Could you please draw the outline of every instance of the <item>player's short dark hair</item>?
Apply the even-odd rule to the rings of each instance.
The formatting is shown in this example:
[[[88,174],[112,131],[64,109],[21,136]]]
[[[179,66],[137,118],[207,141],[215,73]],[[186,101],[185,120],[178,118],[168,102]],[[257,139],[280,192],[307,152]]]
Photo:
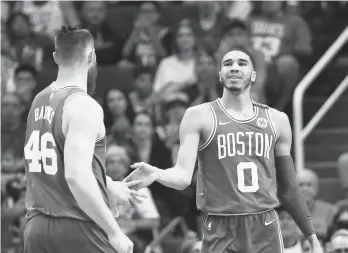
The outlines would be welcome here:
[[[246,48],[234,47],[235,48],[231,48],[228,52],[229,53],[233,51],[240,51],[248,55],[250,59],[253,66],[254,70],[256,69],[256,65],[253,57],[251,52],[247,49]],[[227,54],[226,52],[225,56]]]
[[[152,78],[153,78],[153,77],[155,73],[154,68],[149,66],[144,66],[138,65],[140,66],[136,66],[133,71],[133,75],[136,80],[140,75],[145,74],[150,74]]]
[[[77,26],[73,27],[68,25],[66,26],[62,26],[61,29],[57,33],[55,37],[55,51],[59,59],[61,64],[70,65],[82,60],[84,57],[85,51],[88,45],[94,45],[94,41],[93,37],[89,31],[85,29],[81,29]]]
[[[20,64],[15,70],[15,75],[16,77],[19,73],[24,72],[30,72],[35,79],[37,76],[37,72],[34,66],[30,64]]]
[[[248,32],[248,28],[247,24],[243,21],[239,19],[232,19],[228,21],[227,21],[224,25],[222,29],[222,35],[224,35],[229,31],[232,29],[240,29],[244,31]]]

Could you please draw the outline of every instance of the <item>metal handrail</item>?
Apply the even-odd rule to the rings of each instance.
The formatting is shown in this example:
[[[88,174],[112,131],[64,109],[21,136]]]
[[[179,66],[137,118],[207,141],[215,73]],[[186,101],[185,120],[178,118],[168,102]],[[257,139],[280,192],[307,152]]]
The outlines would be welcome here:
[[[162,229],[158,236],[151,241],[146,248],[144,252],[145,253],[149,253],[152,251],[153,247],[157,246],[163,239],[166,236],[173,230],[176,226],[181,225],[182,229],[185,233],[187,232],[188,228],[182,217],[175,217],[171,222],[167,224],[165,228]]]
[[[347,86],[347,78],[345,78],[335,91],[318,111],[303,130],[303,98],[305,93],[308,88],[313,82],[316,77],[321,73],[324,68],[332,59],[343,46],[344,46],[348,39],[348,25],[336,40],[307,74],[301,81],[296,88],[294,94],[293,98],[294,120],[295,162],[297,170],[302,170],[305,164],[304,159],[305,161],[304,146],[304,141],[308,135],[323,117],[327,112],[330,108],[337,100]]]

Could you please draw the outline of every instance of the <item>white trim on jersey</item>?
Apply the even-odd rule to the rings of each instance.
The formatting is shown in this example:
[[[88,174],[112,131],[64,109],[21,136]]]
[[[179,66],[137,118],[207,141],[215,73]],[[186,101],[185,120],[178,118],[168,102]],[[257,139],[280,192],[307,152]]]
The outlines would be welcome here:
[[[244,120],[240,120],[236,119],[229,114],[227,110],[223,105],[220,98],[218,99],[217,100],[218,104],[221,109],[226,115],[228,117],[232,120],[238,123],[248,123],[252,121],[258,116],[259,112],[259,108],[258,106],[254,106],[255,110],[253,116],[249,119]]]
[[[265,112],[268,119],[270,123],[270,126],[275,138],[275,141],[277,141],[277,134],[275,130],[274,125],[272,121],[271,117],[269,113],[269,109],[266,109]]]
[[[199,146],[198,151],[200,151],[207,147],[210,144],[214,137],[217,129],[217,117],[213,108],[210,103],[205,104],[207,105],[210,111],[213,121],[213,126],[210,134],[206,141],[201,145]]]

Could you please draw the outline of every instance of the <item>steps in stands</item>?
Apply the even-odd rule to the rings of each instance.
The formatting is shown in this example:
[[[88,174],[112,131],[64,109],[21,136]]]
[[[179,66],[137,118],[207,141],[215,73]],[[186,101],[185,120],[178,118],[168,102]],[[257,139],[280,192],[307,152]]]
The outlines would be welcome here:
[[[314,131],[310,133],[305,142],[305,153],[306,167],[315,170],[320,179],[320,186],[319,195],[321,199],[332,202],[339,200],[343,195],[337,172],[337,158],[344,152],[348,152],[348,96],[346,91],[322,119],[316,127]],[[304,122],[306,125],[320,107],[326,101],[327,97],[317,97],[313,98],[306,98],[304,104]]]

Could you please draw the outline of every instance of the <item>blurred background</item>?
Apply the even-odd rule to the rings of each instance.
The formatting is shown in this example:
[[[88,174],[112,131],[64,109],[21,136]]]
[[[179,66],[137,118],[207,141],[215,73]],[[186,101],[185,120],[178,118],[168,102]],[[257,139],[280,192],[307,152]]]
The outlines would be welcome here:
[[[256,62],[257,80],[252,89],[252,99],[286,112],[294,125],[297,119],[293,117],[293,93],[299,83],[340,35],[347,26],[348,3],[341,1],[319,1],[315,2],[283,1],[261,2],[243,1],[207,2],[187,1],[117,1],[113,2],[95,1],[28,1],[1,1],[1,253],[22,253],[22,234],[25,227],[25,180],[23,162],[23,150],[27,113],[36,94],[56,79],[57,68],[52,58],[55,31],[65,24],[75,25],[80,24],[94,35],[99,72],[96,89],[93,96],[104,109],[108,143],[106,165],[108,174],[115,180],[122,180],[129,172],[129,165],[134,162],[144,161],[163,169],[170,167],[175,163],[179,140],[178,136],[179,124],[187,107],[217,99],[223,90],[217,77],[222,57],[232,47],[242,47],[251,51]],[[316,230],[327,252],[348,252],[348,116],[348,92],[345,91],[309,135],[304,144],[305,163],[299,169],[298,179],[313,217]],[[142,191],[149,196],[143,203],[130,207],[119,207],[120,215],[118,222],[135,244],[134,252],[187,253],[199,252],[201,240],[200,232],[204,217],[195,207],[195,177],[191,186],[183,191],[170,190],[157,183]],[[303,119],[306,124],[348,74],[348,45],[344,44],[313,81],[303,100]],[[280,216],[286,252],[308,252],[308,244],[286,211],[279,207]]]

